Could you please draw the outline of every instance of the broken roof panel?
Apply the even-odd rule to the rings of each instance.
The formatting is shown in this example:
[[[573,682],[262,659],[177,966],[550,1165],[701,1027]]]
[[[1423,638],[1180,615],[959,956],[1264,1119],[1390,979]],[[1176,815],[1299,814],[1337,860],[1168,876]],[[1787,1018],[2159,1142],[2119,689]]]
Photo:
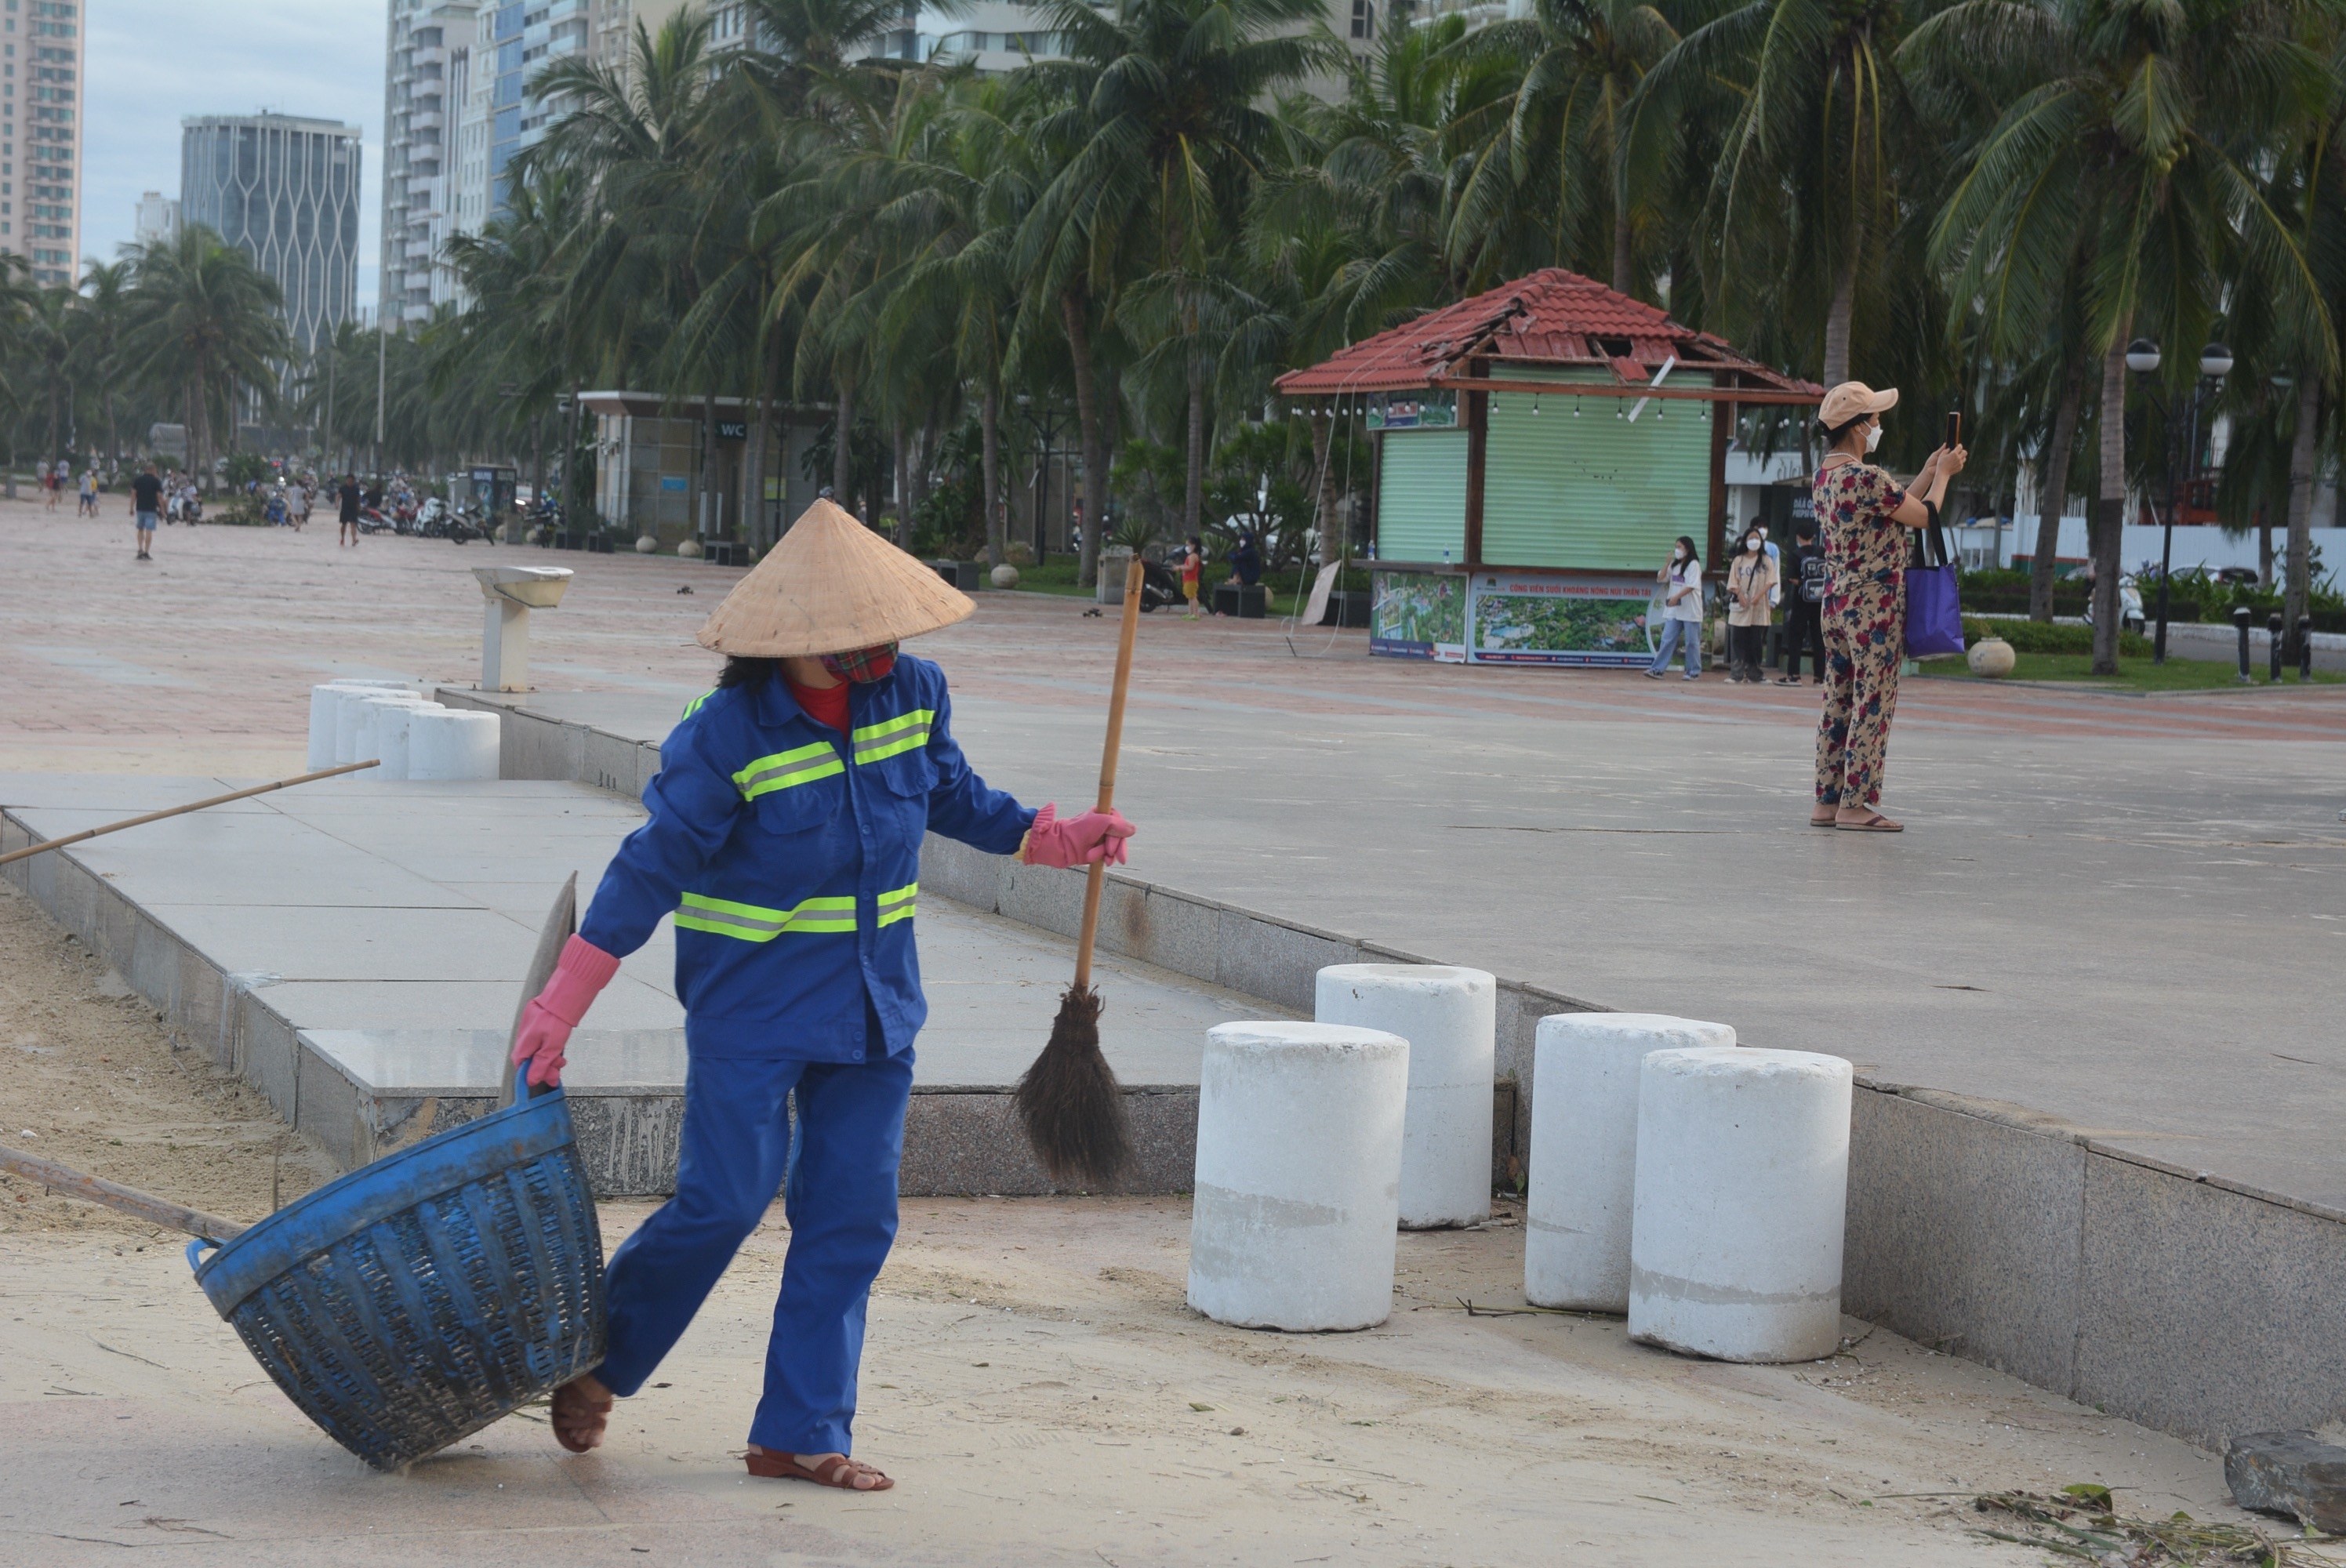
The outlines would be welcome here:
[[[1735,351],[1724,340],[1681,326],[1659,310],[1566,270],[1550,268],[1355,343],[1315,366],[1286,373],[1274,382],[1279,392],[1294,397],[1424,389],[1464,375],[1469,358],[1524,364],[1576,365],[1608,369],[1625,383],[1641,383],[1668,358],[1733,375],[1732,385],[1784,391],[1791,401],[1815,401],[1824,389],[1780,373]]]

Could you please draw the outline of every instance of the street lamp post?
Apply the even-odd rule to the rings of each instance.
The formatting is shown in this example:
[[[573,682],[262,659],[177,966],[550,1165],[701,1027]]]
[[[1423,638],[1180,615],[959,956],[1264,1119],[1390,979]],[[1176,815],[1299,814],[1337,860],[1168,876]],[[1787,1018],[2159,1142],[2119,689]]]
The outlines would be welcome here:
[[[2181,447],[2181,461],[2196,464],[2200,415],[2207,397],[2218,386],[2233,366],[2233,357],[2226,346],[2212,341],[2202,348],[2188,402],[2154,399],[2168,427],[2168,503],[2162,521],[2162,550],[2153,655],[2153,664],[2164,664],[2168,642],[2173,531],[2178,498],[2178,446]],[[2137,339],[2128,344],[2125,358],[2129,371],[2147,375],[2156,372],[2162,361],[2158,346],[2148,339]]]

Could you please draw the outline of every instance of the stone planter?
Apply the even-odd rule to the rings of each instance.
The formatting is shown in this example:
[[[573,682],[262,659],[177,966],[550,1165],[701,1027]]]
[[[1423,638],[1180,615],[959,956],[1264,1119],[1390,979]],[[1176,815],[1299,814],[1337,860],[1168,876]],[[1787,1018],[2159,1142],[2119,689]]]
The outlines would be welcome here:
[[[1976,675],[1987,678],[1999,678],[2009,676],[2015,666],[2016,656],[2012,645],[2004,639],[1991,636],[1974,644],[1966,653],[1969,668]]]

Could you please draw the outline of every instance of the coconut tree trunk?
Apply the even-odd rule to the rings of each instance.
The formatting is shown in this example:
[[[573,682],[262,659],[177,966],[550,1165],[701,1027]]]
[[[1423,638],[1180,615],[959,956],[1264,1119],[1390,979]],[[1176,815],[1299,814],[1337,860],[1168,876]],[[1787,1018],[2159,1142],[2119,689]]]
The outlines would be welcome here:
[[[2070,462],[2081,405],[2082,367],[2073,361],[2065,371],[2049,444],[2040,468],[2039,527],[2031,569],[2029,616],[2035,622],[2049,624],[2053,616],[2053,598],[2060,523],[2068,488]]]
[[[1627,200],[1617,196],[1613,227],[1612,288],[1617,292],[1627,295],[1634,293],[1632,230]]]
[[[2092,597],[2094,626],[2092,673],[2115,676],[2120,636],[2119,585],[2122,534],[2127,501],[2125,418],[2127,395],[2125,350],[2127,332],[2121,329],[2104,358],[2099,417],[2099,497],[2089,546],[2095,572]]]
[[[1347,545],[1343,522],[1340,515],[1341,499],[1331,460],[1333,414],[1331,407],[1314,408],[1310,419],[1314,463],[1319,480],[1317,508],[1320,527],[1319,561],[1323,565],[1342,561]]]
[[[1078,562],[1078,587],[1096,587],[1099,543],[1103,531],[1107,463],[1102,438],[1102,423],[1084,302],[1072,290],[1061,296],[1062,316],[1070,348],[1085,474],[1086,525]]]
[[[1202,511],[1205,457],[1204,409],[1204,367],[1201,358],[1192,350],[1188,361],[1188,414],[1183,515],[1184,537],[1198,535]]]
[[[1851,325],[1857,264],[1857,237],[1852,233],[1850,253],[1840,265],[1825,327],[1822,380],[1828,388],[1849,381]]]
[[[854,416],[854,392],[852,378],[842,366],[835,371],[837,392],[835,406],[832,487],[835,503],[853,511],[852,439]]]
[[[2275,585],[2273,532],[2269,509],[2260,506],[2258,511],[2259,558],[2259,589],[2270,592]]]
[[[2290,457],[2284,620],[2291,655],[2303,656],[2296,642],[2300,621],[2310,613],[2310,524],[2321,387],[2315,376],[2300,372],[2298,380],[2298,408]]]
[[[909,500],[911,475],[909,441],[904,423],[899,418],[892,426],[893,488],[892,501],[896,524],[895,537],[900,545],[910,547],[911,529]]]
[[[1000,394],[998,386],[989,378],[981,401],[981,483],[988,567],[1003,564],[1005,558],[1005,527],[1001,507],[1000,441]]]

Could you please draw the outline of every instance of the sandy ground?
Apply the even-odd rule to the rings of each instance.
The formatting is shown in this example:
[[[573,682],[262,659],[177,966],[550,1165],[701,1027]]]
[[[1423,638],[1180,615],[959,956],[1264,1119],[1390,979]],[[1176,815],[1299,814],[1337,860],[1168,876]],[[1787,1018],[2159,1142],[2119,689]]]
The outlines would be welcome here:
[[[901,1480],[885,1497],[850,1497],[793,1483],[743,1481],[739,1462],[787,1233],[778,1216],[752,1239],[654,1386],[623,1407],[605,1451],[564,1457],[529,1410],[400,1477],[373,1476],[312,1430],[268,1382],[188,1278],[179,1237],[0,1178],[0,1563],[117,1562],[123,1547],[169,1546],[182,1560],[244,1563],[536,1562],[1161,1563],[1974,1563],[2043,1560],[1972,1534],[1971,1492],[2093,1481],[2117,1487],[2138,1513],[2232,1517],[2211,1455],[1851,1321],[1849,1349],[1827,1364],[1752,1369],[1689,1361],[1629,1344],[1618,1319],[1551,1314],[1472,1316],[1461,1306],[1520,1307],[1521,1231],[1511,1210],[1482,1230],[1404,1236],[1392,1321],[1361,1335],[1290,1336],[1221,1329],[1184,1306],[1188,1211],[1182,1200],[914,1200],[873,1304],[857,1451]],[[18,894],[0,893],[0,1097],[8,1141],[236,1218],[266,1212],[272,1176],[286,1197],[328,1173],[249,1090],[173,1051],[151,1013]],[[642,1220],[645,1205],[606,1204],[607,1246]]]

